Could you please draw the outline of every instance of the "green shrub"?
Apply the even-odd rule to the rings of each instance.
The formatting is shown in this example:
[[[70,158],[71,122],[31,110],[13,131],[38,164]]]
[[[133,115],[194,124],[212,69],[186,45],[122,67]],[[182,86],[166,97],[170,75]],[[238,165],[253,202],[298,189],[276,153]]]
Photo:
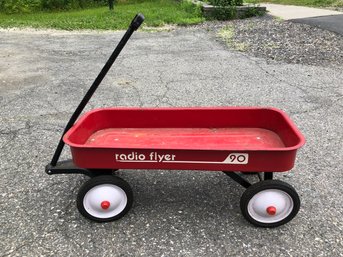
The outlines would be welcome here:
[[[259,10],[257,7],[256,9],[257,5],[253,5],[252,7],[245,12],[244,16],[239,17],[242,18],[246,18],[258,16],[263,16],[265,13],[265,11]]]
[[[76,9],[90,7],[104,5],[108,2],[104,0],[55,0],[41,0],[42,2],[42,9],[49,10],[61,10]]]
[[[68,1],[64,0],[42,0],[42,8],[45,9],[69,9],[70,7]]]
[[[213,11],[211,15],[214,19],[221,20],[226,20],[230,19],[235,18],[237,13],[236,10],[236,6],[240,6],[243,5],[243,0],[210,0],[210,3],[215,6],[220,7],[213,10]]]
[[[107,4],[107,0],[0,0],[0,12],[11,13],[26,13],[35,11],[46,10],[63,10],[76,9],[103,5]]]
[[[239,6],[243,5],[243,0],[210,0],[209,3],[215,6],[221,6],[226,7],[235,6]]]
[[[31,11],[39,9],[41,4],[40,0],[2,0],[1,4],[0,5],[0,11],[4,11],[8,13],[24,13],[31,12]]]

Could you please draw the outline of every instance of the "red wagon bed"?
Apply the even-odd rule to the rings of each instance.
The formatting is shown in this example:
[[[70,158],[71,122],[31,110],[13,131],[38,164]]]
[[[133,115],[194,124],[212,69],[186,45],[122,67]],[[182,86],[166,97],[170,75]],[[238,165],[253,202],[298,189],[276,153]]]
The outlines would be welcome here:
[[[131,168],[158,169],[188,169],[242,171],[283,171],[290,170],[294,164],[296,150],[304,144],[304,138],[284,112],[274,108],[248,108],[225,107],[209,108],[200,107],[196,108],[116,108],[96,109],[84,115],[64,136],[64,140],[71,148],[74,163],[80,167],[103,169],[127,169]]]

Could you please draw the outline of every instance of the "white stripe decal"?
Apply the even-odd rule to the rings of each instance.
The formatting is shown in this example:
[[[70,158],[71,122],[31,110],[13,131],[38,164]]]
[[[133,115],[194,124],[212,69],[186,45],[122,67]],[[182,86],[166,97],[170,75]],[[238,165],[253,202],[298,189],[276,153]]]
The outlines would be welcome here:
[[[161,161],[155,160],[144,160],[146,159],[138,160],[118,159],[116,159],[117,162],[128,163],[178,163],[183,164],[181,163],[188,164],[239,164],[243,165],[248,164],[249,155],[246,153],[230,153],[224,161],[220,162],[216,161],[183,161],[167,160],[161,159]]]

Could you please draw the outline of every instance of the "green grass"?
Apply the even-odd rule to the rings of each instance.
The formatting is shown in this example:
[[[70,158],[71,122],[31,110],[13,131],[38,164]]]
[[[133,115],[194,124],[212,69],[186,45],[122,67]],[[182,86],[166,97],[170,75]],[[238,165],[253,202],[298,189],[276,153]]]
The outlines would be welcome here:
[[[343,0],[256,0],[247,0],[246,2],[262,3],[265,2],[278,4],[295,5],[305,6],[322,7],[343,7]]]
[[[0,13],[0,27],[6,28],[11,27],[53,28],[54,29],[73,30],[84,29],[113,30],[126,29],[135,14],[139,12],[144,14],[146,18],[144,22],[145,26],[160,26],[166,24],[175,24],[180,25],[195,24],[203,21],[200,10],[189,3],[172,0],[127,0],[129,1],[117,3],[113,11],[109,11],[108,7],[104,7],[71,11],[55,12],[43,12],[28,14],[6,14]]]

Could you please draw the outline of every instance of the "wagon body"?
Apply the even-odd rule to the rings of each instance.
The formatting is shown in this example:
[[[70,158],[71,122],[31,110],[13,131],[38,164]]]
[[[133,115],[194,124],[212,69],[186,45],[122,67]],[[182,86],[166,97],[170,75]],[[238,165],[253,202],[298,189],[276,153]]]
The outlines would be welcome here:
[[[91,111],[85,114],[64,136],[64,142],[70,146],[74,163],[79,167],[90,169],[163,169],[196,170],[266,172],[270,171],[277,172],[290,170],[294,165],[297,150],[304,144],[304,138],[294,124],[284,112],[274,108],[240,107],[198,107],[194,108],[104,108]]]

